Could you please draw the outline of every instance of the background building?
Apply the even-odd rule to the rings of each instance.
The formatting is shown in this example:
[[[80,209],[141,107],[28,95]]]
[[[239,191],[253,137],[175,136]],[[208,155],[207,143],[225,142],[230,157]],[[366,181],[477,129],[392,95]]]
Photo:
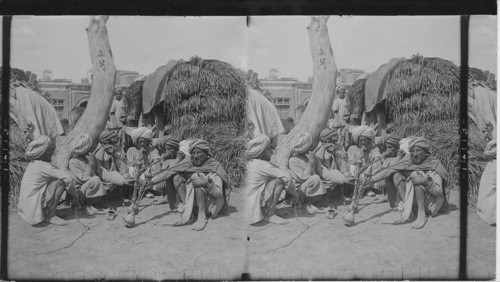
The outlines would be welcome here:
[[[91,93],[93,75],[91,70],[87,71],[87,78],[82,78],[81,83],[74,83],[69,79],[52,79],[52,70],[44,70],[42,77],[42,79],[38,80],[38,86],[42,93],[48,93],[55,109],[60,119],[69,119],[69,113],[73,107],[86,107]],[[115,81],[115,88],[122,87],[129,87],[135,79],[141,75],[135,71],[117,70]]]

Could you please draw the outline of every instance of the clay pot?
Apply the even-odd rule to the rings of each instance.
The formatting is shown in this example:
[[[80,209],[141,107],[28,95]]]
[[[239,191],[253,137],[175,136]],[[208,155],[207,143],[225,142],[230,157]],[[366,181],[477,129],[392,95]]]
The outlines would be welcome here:
[[[351,226],[354,225],[355,221],[354,213],[353,210],[348,210],[348,211],[342,218],[345,223],[347,226]]]
[[[127,227],[134,227],[135,225],[135,213],[133,212],[131,213],[130,213],[123,219]]]

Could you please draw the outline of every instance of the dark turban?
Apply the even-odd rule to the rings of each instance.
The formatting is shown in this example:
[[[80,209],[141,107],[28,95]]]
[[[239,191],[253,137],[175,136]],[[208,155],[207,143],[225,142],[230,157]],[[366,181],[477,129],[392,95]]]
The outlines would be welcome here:
[[[331,142],[336,142],[338,138],[338,132],[336,131],[334,131],[328,128],[322,130],[319,137],[320,141],[324,143]]]
[[[179,148],[179,146],[180,140],[177,139],[169,135],[164,137],[160,140],[160,146],[165,149],[176,150],[180,149]]]
[[[105,130],[106,131],[101,132],[99,136],[99,142],[104,144],[108,144],[114,139],[118,137],[119,136],[115,133],[114,132]]]

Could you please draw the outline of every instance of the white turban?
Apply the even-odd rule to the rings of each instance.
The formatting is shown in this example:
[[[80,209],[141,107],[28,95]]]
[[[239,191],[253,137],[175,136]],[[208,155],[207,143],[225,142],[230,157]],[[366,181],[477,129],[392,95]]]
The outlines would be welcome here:
[[[308,151],[312,144],[312,138],[310,134],[306,132],[300,132],[297,137],[296,141],[293,147],[293,152],[296,154],[301,154]]]
[[[85,133],[83,133],[79,135],[73,140],[72,147],[72,151],[74,155],[75,156],[77,156],[87,153],[90,149],[92,145],[92,139],[90,135]]]
[[[179,143],[179,151],[183,152],[185,156],[190,156],[190,145],[192,140],[190,139],[186,139],[188,140],[184,140]]]
[[[256,158],[269,146],[271,142],[269,137],[266,135],[260,135],[255,138],[249,141],[246,145],[246,153],[248,157],[252,159]]]
[[[38,138],[28,144],[28,145],[25,152],[26,157],[30,160],[35,160],[40,158],[46,151],[50,146],[51,145],[51,141],[49,137],[44,135],[40,135]]]
[[[363,136],[369,138],[373,140],[375,136],[375,134],[374,130],[370,127],[365,125],[361,125],[353,129],[352,132],[353,140],[355,144],[358,144],[359,140],[360,137]]]
[[[137,142],[139,138],[143,138],[151,141],[153,138],[153,132],[149,129],[145,127],[139,127],[139,128],[132,130],[130,134],[131,137],[134,145],[137,145]]]

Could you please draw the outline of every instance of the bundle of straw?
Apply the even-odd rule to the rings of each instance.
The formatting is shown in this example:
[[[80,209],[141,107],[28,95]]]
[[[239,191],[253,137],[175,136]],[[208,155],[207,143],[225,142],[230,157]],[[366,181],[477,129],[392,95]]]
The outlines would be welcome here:
[[[393,134],[399,137],[416,136],[422,136],[430,140],[434,148],[435,157],[441,160],[450,175],[450,185],[455,188],[459,188],[459,143],[460,137],[458,128],[460,93],[459,69],[451,62],[437,58],[425,58],[417,54],[410,59],[402,60],[391,70],[387,86],[388,92],[386,103],[386,108],[388,112],[389,122],[395,123]],[[469,204],[475,205],[480,178],[486,162],[481,157],[485,144],[479,129],[474,123],[469,122],[469,189]]]
[[[123,97],[125,112],[130,113],[128,114],[137,118],[140,114],[142,111],[142,92],[144,81],[145,80],[140,80],[133,82],[128,88],[128,89]]]
[[[21,181],[27,166],[29,162],[25,156],[25,151],[28,144],[22,131],[11,117],[9,123],[10,128],[9,135],[9,183],[10,187],[9,196],[9,206],[13,207],[17,206]]]
[[[363,79],[360,79],[356,80],[346,93],[346,96],[348,100],[350,105],[350,109],[351,113],[357,115],[360,121],[364,112],[365,106],[365,100],[364,102],[365,94],[365,87],[367,79],[367,78]]]
[[[244,141],[241,137],[244,130],[246,115],[246,86],[244,74],[227,63],[216,60],[203,60],[197,56],[188,61],[180,61],[169,71],[164,92],[165,123],[172,125],[172,133],[183,139],[194,138],[202,138],[211,143],[215,158],[219,160],[228,174],[233,186],[239,187],[243,182],[245,174]]]

